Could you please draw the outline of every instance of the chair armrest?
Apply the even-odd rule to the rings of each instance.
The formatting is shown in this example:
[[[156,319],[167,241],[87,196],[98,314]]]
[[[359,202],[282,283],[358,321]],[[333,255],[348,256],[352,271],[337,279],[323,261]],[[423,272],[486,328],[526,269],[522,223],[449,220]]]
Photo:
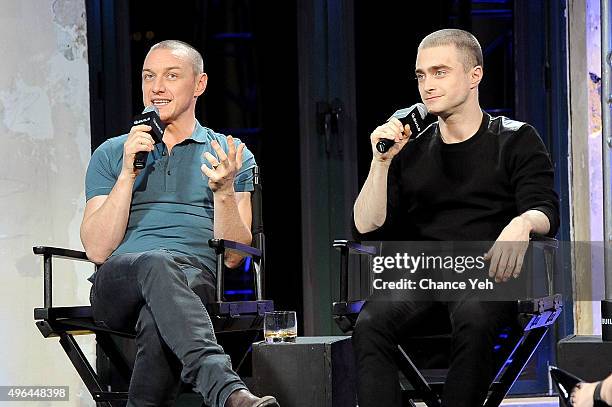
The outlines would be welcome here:
[[[554,285],[553,278],[555,263],[555,256],[560,244],[556,239],[537,234],[530,234],[530,240],[534,247],[541,251],[543,253],[545,265],[545,270],[548,288],[548,295],[554,295]]]
[[[547,296],[536,298],[518,300],[518,310],[520,313],[533,314],[541,314],[547,311],[555,311],[563,307],[563,302],[561,294],[555,294]]]
[[[557,249],[559,247],[559,243],[557,239],[551,238],[543,235],[537,234],[530,234],[530,240],[535,243],[536,241],[538,246],[542,246],[545,248]]]
[[[360,243],[353,241],[339,239],[333,240],[333,247],[339,250],[346,248],[352,253],[364,254],[375,255],[378,253],[378,249],[376,247],[363,245]]]
[[[262,250],[245,244],[224,239],[210,239],[208,242],[210,247],[214,249],[217,260],[216,272],[217,276],[216,287],[216,302],[223,302],[224,284],[224,280],[223,267],[225,250],[228,249],[234,250],[249,255],[253,258],[255,263],[262,261]],[[262,300],[261,277],[256,274],[255,285],[258,300]]]
[[[333,241],[333,247],[339,250],[341,255],[340,264],[340,293],[339,302],[348,302],[348,274],[349,254],[353,253],[358,254],[374,255],[378,254],[378,248],[373,246],[367,246],[354,241],[339,239]]]
[[[217,255],[224,253],[225,249],[235,250],[254,257],[258,259],[262,257],[262,252],[261,250],[245,244],[229,240],[223,239],[210,239],[208,243],[210,247],[214,249]]]
[[[89,261],[85,252],[81,251],[74,250],[62,248],[53,247],[45,246],[33,246],[33,253],[37,255],[49,256],[53,256],[67,259],[85,261]]]
[[[53,257],[63,258],[73,260],[91,262],[87,257],[85,252],[61,248],[45,246],[36,246],[32,248],[34,254],[43,256],[43,282],[44,308],[48,309],[52,308],[52,261]]]

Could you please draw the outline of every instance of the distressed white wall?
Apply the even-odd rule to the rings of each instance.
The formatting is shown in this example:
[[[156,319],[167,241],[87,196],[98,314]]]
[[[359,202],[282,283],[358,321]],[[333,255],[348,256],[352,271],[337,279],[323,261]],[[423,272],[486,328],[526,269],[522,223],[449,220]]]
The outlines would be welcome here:
[[[591,241],[596,242],[604,242],[603,184],[602,140],[601,101],[601,42],[600,19],[600,2],[595,0],[588,0],[586,10],[586,45],[588,78],[585,78],[588,89],[589,157],[590,202],[591,210]],[[596,250],[596,254],[592,255],[592,291],[594,300],[603,298],[604,276],[603,250]],[[601,334],[601,318],[600,301],[593,301],[592,307],[593,321],[593,334]]]
[[[84,205],[83,180],[90,153],[89,98],[85,5],[83,0],[3,0],[0,9],[0,112],[1,157],[0,172],[0,385],[70,385],[70,403],[27,403],[27,405],[94,405],[90,397],[58,343],[58,338],[44,339],[34,325],[32,308],[42,305],[42,260],[32,254],[32,245],[45,244],[80,249],[79,227]],[[60,262],[55,279],[54,295],[58,304],[87,303],[89,284],[85,277],[92,271],[87,265]],[[89,356],[93,353],[93,339],[87,338],[84,343]]]

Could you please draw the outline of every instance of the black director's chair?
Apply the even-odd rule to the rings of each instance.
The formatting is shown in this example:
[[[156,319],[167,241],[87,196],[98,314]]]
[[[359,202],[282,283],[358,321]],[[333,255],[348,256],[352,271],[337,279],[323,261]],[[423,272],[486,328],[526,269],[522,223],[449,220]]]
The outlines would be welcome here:
[[[552,277],[554,265],[554,255],[559,243],[554,239],[538,237],[535,243],[543,253],[547,279],[548,295],[537,298],[526,299],[517,301],[516,306],[517,322],[515,326],[507,327],[499,336],[500,340],[494,350],[497,373],[489,387],[488,396],[483,407],[498,407],[529,361],[552,324],[556,321],[562,310],[562,295],[552,293]],[[440,352],[450,348],[450,322],[447,314],[443,314],[446,319],[443,323],[437,318],[431,318],[429,325],[425,324],[423,332],[433,332],[429,335],[407,338],[406,342],[398,346],[397,359],[398,368],[411,387],[402,389],[403,405],[416,406],[413,400],[421,400],[429,407],[439,407],[446,371],[439,366],[448,360],[448,355],[440,356]],[[352,332],[361,309],[365,302],[365,299],[349,300],[349,254],[373,256],[378,254],[378,248],[346,240],[335,240],[332,246],[340,250],[341,260],[340,287],[340,301],[334,303],[332,313],[334,320],[345,334]]]
[[[211,239],[208,245],[214,249],[217,257],[217,281],[216,298],[214,302],[206,304],[216,334],[232,333],[250,331],[260,331],[263,326],[263,317],[265,313],[274,310],[273,300],[264,300],[264,252],[265,240],[263,229],[261,199],[261,186],[258,168],[254,167],[254,190],[251,196],[253,215],[252,229],[253,247],[224,239]],[[111,406],[112,401],[127,400],[128,393],[124,391],[112,391],[87,360],[74,337],[75,335],[95,334],[97,344],[126,383],[130,380],[132,369],[125,355],[120,350],[112,337],[135,338],[135,332],[118,332],[98,326],[94,321],[91,306],[54,307],[52,300],[52,258],[61,258],[80,261],[89,261],[84,252],[47,246],[37,246],[33,248],[34,254],[43,256],[44,296],[44,307],[33,309],[37,327],[45,338],[58,337],[61,345],[94,399],[100,405]],[[225,250],[239,251],[251,258],[253,263],[255,299],[246,301],[225,301],[224,296],[224,258]]]

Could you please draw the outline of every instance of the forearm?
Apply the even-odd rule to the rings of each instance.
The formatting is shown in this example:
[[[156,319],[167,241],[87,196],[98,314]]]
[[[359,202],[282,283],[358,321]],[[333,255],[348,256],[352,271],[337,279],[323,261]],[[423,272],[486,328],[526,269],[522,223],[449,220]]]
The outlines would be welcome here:
[[[550,222],[547,216],[542,212],[538,210],[528,210],[518,217],[525,221],[530,230],[530,233],[545,235],[549,232],[550,228]]]
[[[89,259],[99,264],[105,261],[119,245],[124,237],[128,222],[132,196],[132,189],[134,182],[134,177],[122,177],[120,176],[113,188],[100,207],[95,210],[90,214],[86,213],[81,226],[81,239]]]
[[[243,221],[241,217],[234,192],[219,192],[214,194],[214,237],[218,239],[223,239],[230,240],[249,245],[251,244],[252,238],[251,231]],[[235,252],[227,251],[225,258],[225,264],[229,267],[236,267],[240,262],[244,256]]]
[[[373,159],[368,176],[360,192],[354,205],[354,219],[357,230],[361,233],[365,233],[370,232],[379,228],[384,224],[387,213],[387,180],[390,162],[381,162]]]

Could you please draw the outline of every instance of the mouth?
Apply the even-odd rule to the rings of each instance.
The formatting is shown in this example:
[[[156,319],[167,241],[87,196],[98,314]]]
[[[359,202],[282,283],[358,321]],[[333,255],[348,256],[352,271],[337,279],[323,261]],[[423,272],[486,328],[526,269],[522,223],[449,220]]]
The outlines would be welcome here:
[[[442,96],[432,96],[425,98],[426,101],[430,101],[435,100],[441,97]]]
[[[162,107],[170,103],[172,101],[168,99],[154,99],[156,100],[152,100],[152,104],[157,107]]]

